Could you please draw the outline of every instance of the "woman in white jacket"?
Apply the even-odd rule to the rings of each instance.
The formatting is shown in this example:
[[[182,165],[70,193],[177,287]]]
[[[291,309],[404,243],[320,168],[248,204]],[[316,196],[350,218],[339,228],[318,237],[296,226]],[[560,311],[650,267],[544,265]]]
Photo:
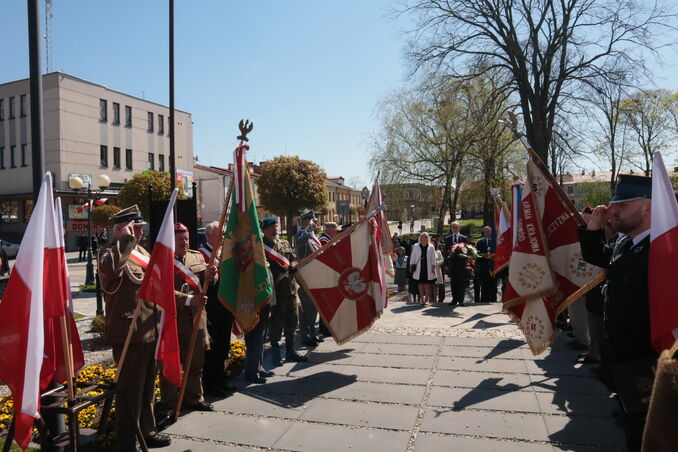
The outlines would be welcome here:
[[[414,279],[418,281],[420,301],[423,306],[428,302],[433,300],[433,285],[436,280],[436,261],[435,248],[429,243],[430,239],[428,233],[424,232],[419,236],[419,243],[413,246],[410,260],[410,264]]]

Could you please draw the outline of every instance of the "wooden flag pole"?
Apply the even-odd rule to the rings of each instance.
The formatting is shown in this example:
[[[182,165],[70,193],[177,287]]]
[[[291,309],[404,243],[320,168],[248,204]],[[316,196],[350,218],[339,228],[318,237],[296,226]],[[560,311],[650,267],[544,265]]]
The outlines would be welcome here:
[[[182,379],[177,401],[173,415],[174,419],[178,419],[186,389],[189,370],[197,341],[197,337],[199,328],[205,308],[203,307],[198,312],[193,322],[193,326],[188,351],[185,357]],[[219,223],[218,230],[222,232],[230,202],[235,179],[232,176],[222,213]],[[253,123],[247,122],[241,120],[239,124],[241,135],[237,137],[240,141],[238,147],[243,146],[244,143],[248,141],[247,135],[253,128]],[[215,257],[220,250],[223,243],[223,233],[222,238],[212,251],[208,267],[213,265]],[[203,294],[206,294],[207,288],[209,281],[205,278],[202,289]],[[247,165],[245,161],[245,169],[247,169]]]
[[[70,340],[69,329],[67,324],[66,313],[60,317],[61,340],[63,348],[64,358],[66,362],[67,378],[68,400],[70,401],[74,400],[74,389],[73,385],[74,369],[73,358]]]

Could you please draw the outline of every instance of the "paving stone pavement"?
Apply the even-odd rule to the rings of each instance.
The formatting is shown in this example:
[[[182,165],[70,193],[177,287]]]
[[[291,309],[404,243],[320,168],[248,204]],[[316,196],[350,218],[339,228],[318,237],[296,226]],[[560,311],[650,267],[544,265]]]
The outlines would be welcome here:
[[[307,351],[309,363],[285,364],[264,385],[249,385],[239,378],[234,381],[240,391],[222,400],[213,400],[215,413],[188,413],[166,431],[175,441],[166,451],[242,451],[261,450],[284,451],[463,451],[486,452],[523,451],[624,451],[624,434],[612,416],[618,406],[588,368],[575,363],[577,353],[564,346],[565,338],[560,336],[550,351],[534,358],[517,329],[500,310],[500,305],[468,305],[453,308],[446,304],[435,304],[425,307],[408,304],[397,294],[372,330],[341,346],[328,339],[315,349]]]

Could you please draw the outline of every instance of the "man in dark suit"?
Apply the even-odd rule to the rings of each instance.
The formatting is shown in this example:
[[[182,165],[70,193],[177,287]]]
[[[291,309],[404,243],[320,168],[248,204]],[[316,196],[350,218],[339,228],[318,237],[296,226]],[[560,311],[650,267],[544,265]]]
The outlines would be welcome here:
[[[463,306],[464,302],[465,290],[467,286],[467,273],[466,269],[467,263],[467,258],[454,255],[451,251],[453,245],[459,243],[470,243],[468,237],[460,233],[460,226],[457,222],[453,222],[450,226],[451,230],[451,234],[444,238],[444,255],[446,262],[446,266],[451,279],[452,305],[458,304]]]
[[[610,367],[614,375],[616,366],[632,364],[636,370],[643,366],[648,368],[639,372],[649,375],[651,366],[656,362],[657,355],[651,346],[648,286],[648,262],[649,258],[651,197],[651,178],[642,176],[619,175],[614,195],[609,207],[597,206],[587,227],[582,226],[578,230],[582,248],[583,259],[590,263],[607,269],[606,280],[603,291],[604,305],[603,359]],[[626,412],[626,429],[628,450],[640,450],[645,414]],[[612,228],[624,235],[612,247],[605,242],[604,225],[609,221]],[[632,374],[624,377],[635,379]]]
[[[476,242],[476,248],[479,254],[476,264],[474,278],[474,302],[491,303],[496,302],[496,283],[495,279],[492,275],[493,269],[493,261],[489,256],[495,252],[496,246],[495,242],[492,238],[492,228],[486,225],[483,229],[483,237]]]

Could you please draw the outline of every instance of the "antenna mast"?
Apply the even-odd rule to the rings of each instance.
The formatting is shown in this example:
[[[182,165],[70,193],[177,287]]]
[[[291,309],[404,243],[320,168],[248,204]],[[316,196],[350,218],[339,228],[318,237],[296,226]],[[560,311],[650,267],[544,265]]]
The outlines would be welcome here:
[[[52,72],[52,16],[53,18],[52,9],[52,0],[45,0],[45,33],[44,37],[46,45],[45,56],[46,54],[46,73]]]

